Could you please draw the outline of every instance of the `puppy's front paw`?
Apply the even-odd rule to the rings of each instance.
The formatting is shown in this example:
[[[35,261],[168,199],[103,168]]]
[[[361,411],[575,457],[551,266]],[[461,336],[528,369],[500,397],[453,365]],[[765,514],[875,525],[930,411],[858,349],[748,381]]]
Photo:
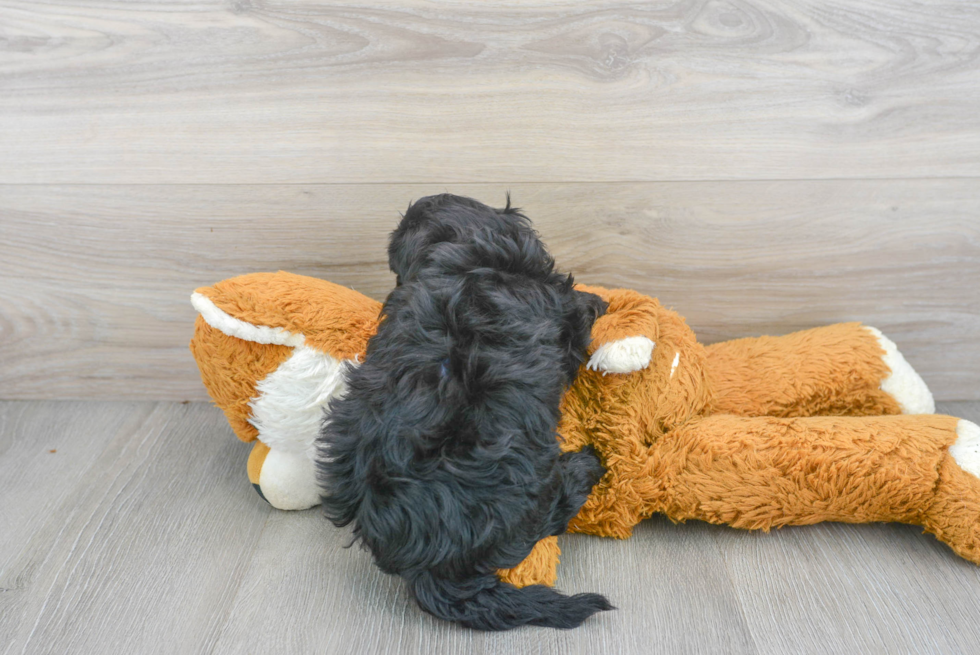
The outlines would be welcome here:
[[[622,374],[635,372],[646,368],[650,363],[655,343],[647,337],[635,336],[609,342],[598,347],[587,364],[587,369],[611,373],[617,373]]]
[[[551,514],[544,534],[555,535],[565,532],[569,521],[577,514],[586,501],[593,487],[607,472],[594,448],[590,445],[577,452],[566,452],[561,455],[562,479],[563,488],[560,499]]]
[[[569,479],[574,480],[569,487],[573,491],[587,495],[591,492],[592,487],[604,476],[607,470],[603,465],[593,445],[587,445],[581,451],[564,453],[562,457],[565,461],[566,473]]]

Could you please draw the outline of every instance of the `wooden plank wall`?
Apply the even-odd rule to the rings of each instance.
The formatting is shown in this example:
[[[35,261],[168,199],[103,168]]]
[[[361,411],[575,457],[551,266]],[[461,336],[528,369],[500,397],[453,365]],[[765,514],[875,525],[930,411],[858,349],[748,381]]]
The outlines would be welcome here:
[[[6,0],[0,7],[0,398],[204,399],[187,346],[194,314],[187,301],[191,289],[237,273],[282,269],[325,277],[382,299],[392,281],[384,262],[384,239],[411,198],[450,190],[501,205],[508,189],[536,223],[561,263],[585,282],[636,287],[682,312],[706,342],[846,320],[865,320],[891,335],[942,400],[980,399],[980,5],[964,2],[732,1],[595,2],[227,0]]]

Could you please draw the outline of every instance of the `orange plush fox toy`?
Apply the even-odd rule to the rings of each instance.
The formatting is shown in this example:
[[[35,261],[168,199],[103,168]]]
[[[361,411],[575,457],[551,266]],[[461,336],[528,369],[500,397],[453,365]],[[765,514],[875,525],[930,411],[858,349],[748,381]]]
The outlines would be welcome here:
[[[831,521],[856,522],[893,521],[921,525],[969,561],[980,563],[980,426],[954,417],[935,415],[931,393],[891,342],[877,330],[854,323],[821,327],[781,337],[748,338],[703,347],[679,315],[635,291],[582,287],[609,302],[608,312],[594,324],[588,362],[564,397],[559,431],[565,451],[594,445],[608,470],[570,526],[571,531],[626,538],[635,524],[658,511],[677,523],[691,518],[750,530]],[[245,275],[196,290],[191,299],[199,314],[191,347],[208,391],[242,441],[255,442],[248,463],[248,477],[267,502],[280,509],[304,509],[319,503],[313,464],[313,444],[330,399],[343,392],[346,366],[356,366],[378,324],[380,304],[353,290],[323,281],[282,272]],[[540,542],[523,563],[499,575],[512,584],[554,583],[559,552],[554,536]]]

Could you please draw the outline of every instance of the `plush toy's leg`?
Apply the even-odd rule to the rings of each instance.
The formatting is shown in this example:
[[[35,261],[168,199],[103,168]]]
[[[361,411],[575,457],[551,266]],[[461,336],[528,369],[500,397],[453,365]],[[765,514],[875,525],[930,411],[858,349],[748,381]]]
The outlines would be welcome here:
[[[940,483],[937,488],[935,500],[923,523],[927,530],[949,545],[961,556],[980,565],[980,426],[968,421],[960,420],[957,426],[957,440],[949,449],[949,456],[943,460],[940,470]]]
[[[247,462],[247,472],[248,478],[253,487],[260,496],[268,502],[261,488],[260,484],[262,467],[270,450],[269,447],[259,440],[255,440]]]
[[[663,512],[674,521],[696,519],[750,530],[827,521],[866,522],[892,521],[921,525],[964,557],[980,565],[980,430],[975,424],[952,417],[939,415],[864,417],[752,418],[718,415],[696,421],[667,435],[652,451],[647,478],[638,482],[638,492],[652,501],[644,513]]]
[[[259,485],[262,495],[275,507],[281,509],[305,509],[320,503],[313,459],[314,445],[320,430],[329,401],[343,393],[345,388],[344,363],[319,350],[300,345],[278,368],[256,384],[256,393],[249,403],[250,414],[249,421],[258,431],[258,437],[269,449],[263,460]]]
[[[550,536],[539,541],[529,555],[514,568],[498,570],[497,574],[500,579],[519,588],[536,584],[554,586],[557,576],[557,567],[559,563],[560,550],[558,545],[556,536]]]
[[[290,510],[298,510],[307,509],[320,503],[319,489],[316,482],[314,465],[311,458],[301,453],[296,453],[279,449],[272,449],[260,440],[256,440],[248,461],[248,478],[260,496],[277,509]]]
[[[817,328],[779,337],[750,338],[720,343],[707,347],[707,372],[713,396],[707,413],[732,414],[744,416],[801,416],[834,415],[867,416],[887,414],[928,414],[936,411],[932,396],[921,378],[907,362],[892,342],[875,329],[854,322]]]

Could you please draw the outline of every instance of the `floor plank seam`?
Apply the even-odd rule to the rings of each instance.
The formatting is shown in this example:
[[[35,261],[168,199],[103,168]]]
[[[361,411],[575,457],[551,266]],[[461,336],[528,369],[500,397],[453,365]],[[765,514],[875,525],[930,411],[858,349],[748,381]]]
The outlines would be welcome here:
[[[447,181],[443,179],[412,181],[345,181],[335,182],[313,181],[279,182],[68,182],[51,181],[39,182],[0,182],[0,187],[62,186],[67,187],[231,187],[239,186],[260,187],[318,186],[323,187],[423,186],[428,185],[440,188],[455,186],[545,185],[610,185],[764,183],[845,182],[890,182],[961,180],[980,180],[980,175],[897,176],[811,177],[790,177],[786,178],[762,177],[659,178],[655,179],[612,179],[606,180],[582,179],[530,180],[526,179],[466,180]]]

